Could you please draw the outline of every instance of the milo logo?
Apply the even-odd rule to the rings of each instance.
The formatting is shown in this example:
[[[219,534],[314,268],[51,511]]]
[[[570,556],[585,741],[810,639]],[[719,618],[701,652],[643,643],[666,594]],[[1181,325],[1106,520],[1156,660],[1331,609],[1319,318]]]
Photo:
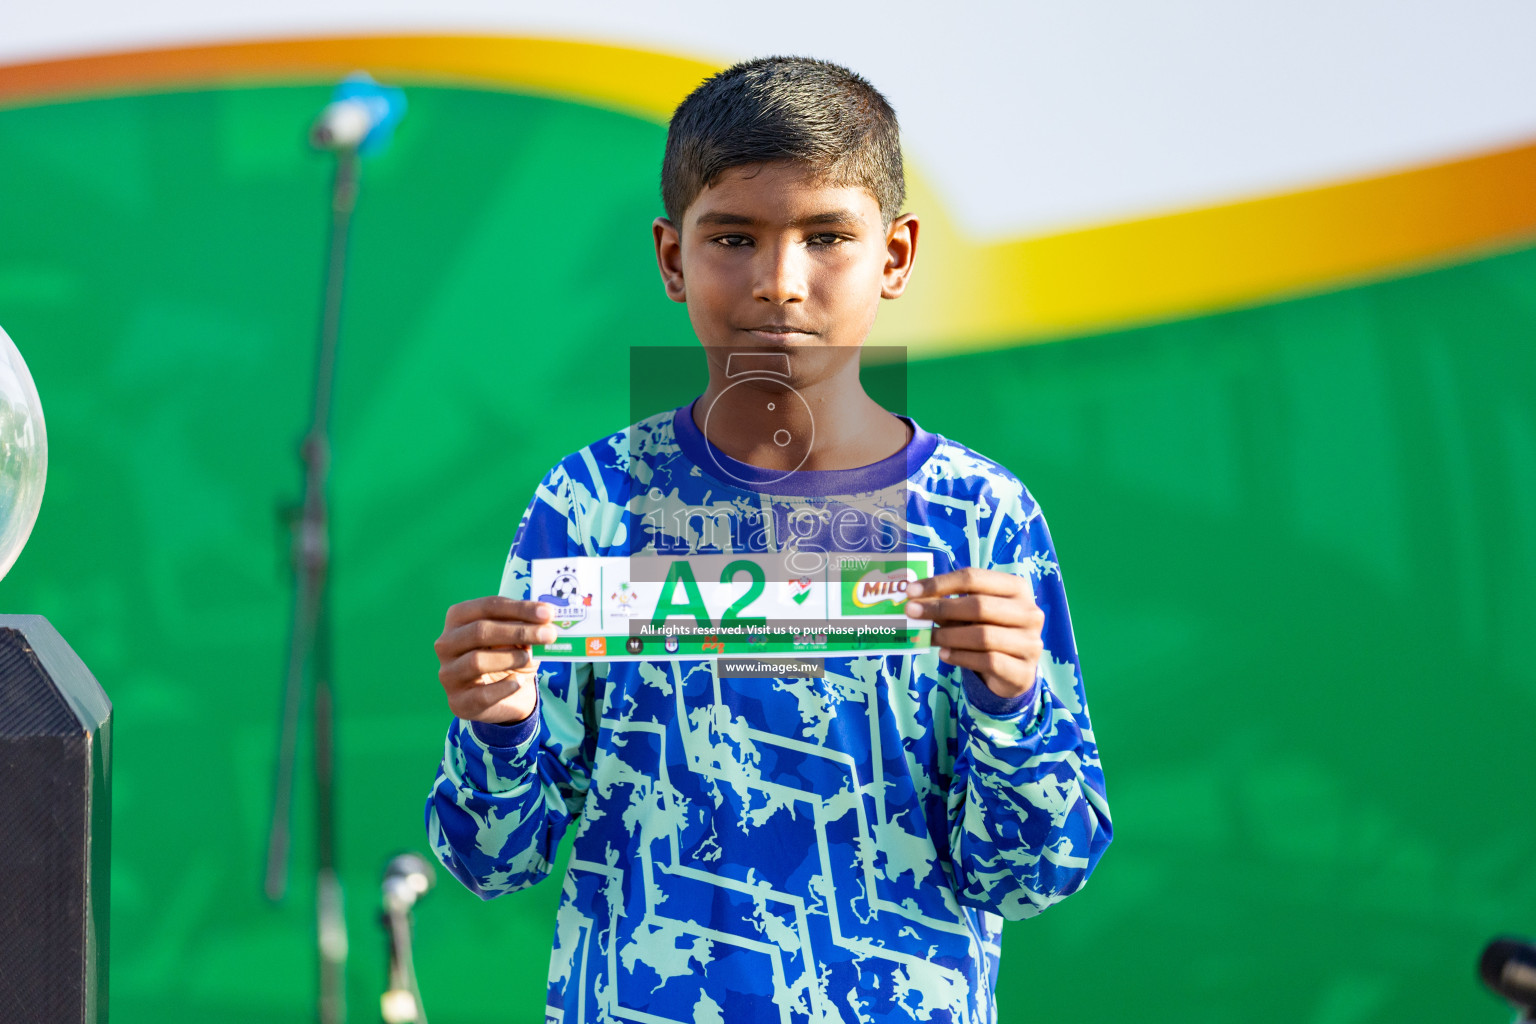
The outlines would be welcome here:
[[[899,613],[906,602],[905,593],[908,582],[919,579],[924,565],[920,562],[897,561],[893,562],[868,562],[858,566],[844,565],[841,572],[842,614],[847,615],[862,613],[889,614]]]

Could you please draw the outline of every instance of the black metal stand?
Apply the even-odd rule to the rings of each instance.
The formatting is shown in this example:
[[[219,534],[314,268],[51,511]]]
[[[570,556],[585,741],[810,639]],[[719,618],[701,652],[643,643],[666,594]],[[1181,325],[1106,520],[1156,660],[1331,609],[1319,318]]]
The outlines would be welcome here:
[[[329,257],[317,363],[312,421],[300,451],[304,472],[302,512],[296,528],[292,549],[296,589],[276,767],[276,784],[267,856],[265,889],[268,899],[279,900],[286,894],[299,727],[308,694],[307,682],[313,681],[314,774],[317,836],[316,900],[319,983],[317,1018],[320,1024],[343,1024],[346,1014],[344,977],[348,942],[336,858],[334,817],[332,652],[328,578],[330,553],[326,494],[330,458],[329,421],[345,277],[348,232],[357,194],[359,166],[356,150],[338,151],[333,191]]]
[[[435,872],[425,858],[408,852],[394,858],[387,866],[383,884],[383,911],[379,917],[388,937],[388,978],[386,990],[381,998],[381,1016],[384,1024],[428,1024],[414,968],[412,907],[434,884]]]

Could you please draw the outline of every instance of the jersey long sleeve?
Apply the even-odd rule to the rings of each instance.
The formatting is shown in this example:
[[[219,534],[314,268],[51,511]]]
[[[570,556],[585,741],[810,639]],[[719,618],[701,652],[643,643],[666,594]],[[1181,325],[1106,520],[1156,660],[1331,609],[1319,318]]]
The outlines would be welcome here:
[[[427,803],[427,836],[440,861],[467,887],[485,899],[532,885],[548,876],[558,845],[570,823],[580,816],[590,779],[592,743],[586,729],[594,669],[590,663],[542,663],[538,672],[539,702],[532,716],[509,727],[455,719],[449,728],[441,770]],[[545,475],[521,520],[503,576],[501,594],[520,600],[528,599],[528,559],[574,553],[571,516],[572,484],[562,463]]]
[[[964,670],[967,699],[961,718],[962,740],[949,794],[949,834],[960,902],[1016,920],[1030,917],[1080,888],[1113,836],[1096,746],[1088,716],[1060,570],[1044,518],[1030,500],[1028,511],[1018,503],[1003,503],[998,514],[1004,535],[987,566],[1031,579],[1036,602],[1045,615],[1042,637],[1044,644],[1034,692],[1016,709],[998,700],[972,672]]]
[[[526,598],[532,558],[586,555],[698,554],[814,548],[832,537],[796,526],[796,519],[846,525],[862,509],[869,531],[837,529],[833,551],[864,541],[932,553],[935,574],[974,564],[1028,578],[1045,616],[1044,653],[1034,689],[1018,700],[998,698],[975,674],[939,660],[937,653],[826,658],[824,679],[720,679],[711,660],[542,663],[537,713],[513,727],[452,723],[425,815],[432,846],[449,871],[485,898],[532,884],[547,875],[561,837],[575,824],[548,976],[547,1022],[668,1021],[892,1024],[911,1020],[991,1024],[1003,918],[1029,917],[1081,887],[1112,837],[1105,792],[1054,547],[1034,499],[1010,473],[964,446],[915,427],[908,448],[875,467],[770,478],[708,446],[685,408],[640,422],[563,460],[541,483],[520,524],[502,581],[502,594]]]

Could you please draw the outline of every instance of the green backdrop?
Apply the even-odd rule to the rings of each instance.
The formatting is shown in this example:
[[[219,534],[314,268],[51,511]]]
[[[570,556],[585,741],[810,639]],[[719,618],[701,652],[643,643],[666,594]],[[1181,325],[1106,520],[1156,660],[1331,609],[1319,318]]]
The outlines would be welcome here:
[[[913,363],[908,404],[921,424],[973,445],[1019,472],[1047,510],[1064,565],[1118,836],[1088,887],[1056,909],[1006,930],[1002,1021],[1501,1021],[1507,1016],[1473,979],[1477,952],[1494,933],[1536,934],[1536,684],[1525,647],[1536,608],[1536,252],[1528,249],[1323,296],[1134,331]],[[45,613],[94,670],[116,704],[111,964],[113,1022],[305,1020],[313,993],[310,803],[300,803],[293,893],[280,907],[263,902],[261,879],[290,598],[284,517],[299,495],[298,441],[307,419],[328,199],[329,164],[301,141],[328,89],[292,87],[112,98],[0,111],[0,320],[27,357],[46,407],[52,472],[32,542],[0,589],[5,611]],[[349,991],[353,1021],[376,1020],[385,951],[376,919],[380,868],[395,851],[425,848],[421,812],[448,720],[431,647],[448,603],[495,590],[507,545],[536,478],[558,457],[627,421],[629,345],[688,343],[685,312],[662,297],[649,247],[663,129],[616,113],[517,95],[413,87],[410,112],[392,148],[365,165],[338,382],[334,483],[340,841],[352,939]],[[539,1020],[557,885],[482,903],[443,875],[418,912],[419,972],[433,1023]]]

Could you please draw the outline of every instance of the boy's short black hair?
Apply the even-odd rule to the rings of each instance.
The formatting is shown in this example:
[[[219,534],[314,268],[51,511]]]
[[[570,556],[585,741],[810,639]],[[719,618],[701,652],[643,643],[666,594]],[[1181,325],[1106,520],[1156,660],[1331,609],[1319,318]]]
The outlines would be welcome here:
[[[887,227],[898,213],[906,195],[898,125],[894,109],[866,79],[839,65],[811,58],[777,56],[741,62],[705,80],[677,108],[670,122],[662,168],[662,197],[668,218],[681,229],[681,217],[697,195],[732,167],[785,160],[801,162],[821,173],[829,184],[863,187],[877,199]]]

